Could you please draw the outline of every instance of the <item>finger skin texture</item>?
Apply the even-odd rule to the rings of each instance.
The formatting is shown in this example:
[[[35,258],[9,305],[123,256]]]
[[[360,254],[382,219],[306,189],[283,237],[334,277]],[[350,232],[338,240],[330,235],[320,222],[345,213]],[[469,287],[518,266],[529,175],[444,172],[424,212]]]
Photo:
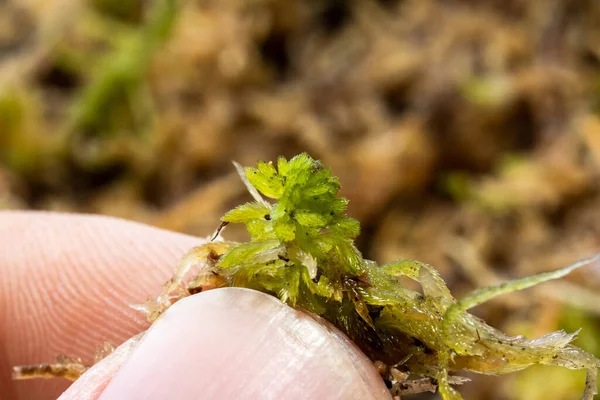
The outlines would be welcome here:
[[[127,304],[144,302],[149,295],[156,295],[165,281],[171,277],[177,260],[192,247],[201,243],[199,239],[113,218],[33,212],[16,212],[0,211],[0,399],[56,399],[70,383],[62,379],[17,381],[11,381],[12,365],[35,364],[54,360],[58,353],[81,358],[90,363],[96,347],[107,341],[117,345],[149,327],[142,314],[129,308]]]
[[[246,289],[229,288],[213,290],[181,300],[169,309],[150,329],[100,397],[101,400],[148,399],[290,399],[390,399],[389,393],[369,360],[339,331],[324,321],[306,313],[290,308],[271,296]]]

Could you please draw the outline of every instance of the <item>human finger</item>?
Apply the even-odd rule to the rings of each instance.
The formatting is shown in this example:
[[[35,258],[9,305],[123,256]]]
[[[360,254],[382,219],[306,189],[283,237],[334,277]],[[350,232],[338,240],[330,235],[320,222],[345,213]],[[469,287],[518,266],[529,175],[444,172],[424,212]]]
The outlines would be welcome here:
[[[259,399],[389,399],[390,395],[369,359],[338,330],[318,317],[290,308],[272,296],[246,289],[230,288],[213,290],[187,298],[175,304],[151,327],[100,396],[100,400],[155,399]],[[75,393],[60,400],[95,400],[95,398],[83,398]]]
[[[147,328],[148,324],[142,315],[129,308],[127,304],[144,302],[149,295],[157,294],[163,282],[170,278],[177,260],[190,248],[201,243],[201,239],[157,229],[144,225],[107,217],[35,212],[15,212],[1,211],[0,219],[0,393],[10,399],[55,399],[68,385],[67,381],[56,379],[45,381],[10,381],[12,365],[35,364],[52,360],[58,353],[81,358],[89,363],[97,346],[107,341],[117,344]]]

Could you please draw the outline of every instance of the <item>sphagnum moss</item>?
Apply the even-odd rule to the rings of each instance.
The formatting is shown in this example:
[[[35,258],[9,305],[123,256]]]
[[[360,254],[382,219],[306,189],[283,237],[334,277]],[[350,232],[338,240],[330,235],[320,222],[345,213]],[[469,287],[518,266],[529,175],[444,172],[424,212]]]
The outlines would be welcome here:
[[[360,230],[359,222],[344,215],[349,200],[337,196],[341,184],[330,171],[304,153],[289,160],[280,157],[276,164],[259,162],[257,168],[237,168],[255,201],[241,205],[225,214],[220,228],[210,242],[191,250],[180,263],[174,275],[158,298],[139,308],[146,312],[149,320],[153,321],[177,300],[199,291],[228,286],[251,288],[277,297],[292,307],[300,307],[323,317],[347,334],[373,361],[395,396],[437,389],[444,400],[456,400],[462,397],[452,386],[467,380],[449,373],[464,370],[485,374],[501,374],[520,370],[535,364],[553,365],[587,370],[586,386],[582,399],[591,400],[596,391],[596,378],[600,361],[590,354],[570,344],[576,335],[558,331],[533,340],[507,336],[466,311],[501,294],[527,288],[548,280],[559,278],[580,267],[598,259],[599,255],[564,268],[476,290],[459,301],[454,299],[438,272],[429,265],[412,260],[402,260],[383,265],[364,259],[353,243]],[[85,370],[81,363],[69,360],[62,363],[15,368],[15,378],[54,376],[75,378]],[[244,223],[251,238],[249,242],[237,243],[221,240],[221,228],[230,223]],[[399,277],[408,277],[420,283],[423,294],[405,287],[399,282]],[[264,200],[262,196],[274,199],[274,204]]]

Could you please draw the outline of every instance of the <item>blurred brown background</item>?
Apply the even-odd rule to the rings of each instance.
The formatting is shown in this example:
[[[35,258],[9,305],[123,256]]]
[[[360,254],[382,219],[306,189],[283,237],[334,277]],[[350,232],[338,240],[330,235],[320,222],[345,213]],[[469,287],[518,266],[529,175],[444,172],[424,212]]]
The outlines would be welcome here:
[[[355,0],[0,0],[0,209],[39,209],[112,215],[204,237],[217,227],[221,213],[248,197],[229,160],[248,165],[305,151],[324,162],[341,178],[344,195],[351,199],[350,213],[365,227],[358,243],[365,256],[383,263],[399,258],[415,258],[438,267],[457,296],[475,287],[563,266],[600,250],[600,3],[592,0]],[[571,331],[584,327],[576,344],[600,356],[600,268],[593,265],[561,281],[500,298],[474,311],[504,331],[536,336],[561,327]],[[463,389],[469,399],[576,399],[583,388],[583,375],[553,368],[536,368],[504,378],[477,378]],[[237,239],[242,233],[231,228],[226,234]]]

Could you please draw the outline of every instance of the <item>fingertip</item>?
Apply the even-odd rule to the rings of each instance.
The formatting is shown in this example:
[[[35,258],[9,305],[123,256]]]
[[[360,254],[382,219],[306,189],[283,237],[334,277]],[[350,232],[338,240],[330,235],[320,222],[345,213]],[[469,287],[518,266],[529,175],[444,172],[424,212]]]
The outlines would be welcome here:
[[[179,258],[192,247],[201,243],[200,239],[110,217],[40,212],[0,212],[0,308],[0,342],[8,344],[0,349],[0,392],[19,399],[54,399],[66,388],[66,381],[59,380],[15,382],[10,380],[11,366],[34,364],[51,361],[59,354],[82,358],[89,363],[97,346],[105,341],[117,344],[147,328],[148,324],[143,316],[127,306],[132,303],[143,303],[148,297],[158,293],[162,284],[171,276]]]
[[[290,308],[271,296],[250,290],[232,288],[209,291],[178,302],[153,325],[132,355],[109,384],[100,398],[104,400],[141,398],[150,399],[176,398],[181,399],[214,398],[225,399],[299,399],[316,398],[339,399],[389,399],[389,393],[368,359],[349,340],[333,327],[318,321],[307,314]]]

